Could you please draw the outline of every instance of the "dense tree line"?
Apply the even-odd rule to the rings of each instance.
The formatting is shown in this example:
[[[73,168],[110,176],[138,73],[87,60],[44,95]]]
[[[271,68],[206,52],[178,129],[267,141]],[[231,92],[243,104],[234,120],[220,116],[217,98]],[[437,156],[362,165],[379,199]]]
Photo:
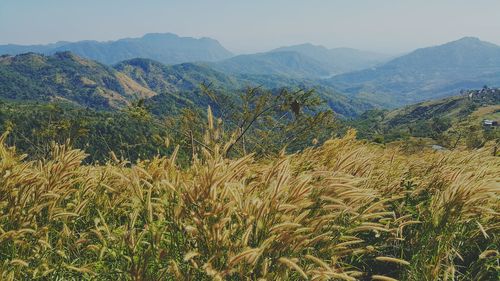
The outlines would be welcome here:
[[[115,158],[135,161],[169,153],[178,145],[180,163],[187,163],[191,158],[200,153],[207,129],[207,118],[213,118],[219,129],[219,139],[232,143],[227,156],[241,156],[252,150],[261,156],[278,153],[283,147],[290,151],[297,151],[325,140],[337,132],[338,124],[332,111],[323,109],[322,102],[313,91],[298,90],[292,91],[285,89],[272,91],[259,88],[250,88],[239,95],[232,95],[215,92],[205,86],[204,91],[210,101],[206,109],[194,106],[178,109],[179,113],[168,115],[156,115],[151,112],[150,105],[143,100],[137,100],[121,111],[101,111],[75,106],[65,103],[25,103],[1,102],[0,107],[0,130],[9,132],[7,143],[33,158],[43,158],[48,156],[52,143],[69,143],[72,147],[82,149],[89,155],[85,161],[92,162],[104,162]]]

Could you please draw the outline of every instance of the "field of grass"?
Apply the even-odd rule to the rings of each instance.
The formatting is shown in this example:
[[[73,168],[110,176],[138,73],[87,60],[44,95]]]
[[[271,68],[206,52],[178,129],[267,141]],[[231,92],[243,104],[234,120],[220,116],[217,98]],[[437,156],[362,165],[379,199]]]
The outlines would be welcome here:
[[[473,111],[472,116],[480,121],[484,119],[496,120],[500,120],[500,105],[493,105],[491,106],[484,107],[477,109],[474,113]]]
[[[500,158],[491,156],[491,145],[472,151],[458,149],[444,152],[424,151],[409,154],[396,147],[386,148],[356,140],[354,131],[349,131],[346,136],[296,154],[257,159],[252,154],[236,159],[223,157],[230,144],[216,143],[217,127],[210,123],[205,138],[206,149],[185,169],[176,165],[176,151],[171,156],[130,163],[116,159],[104,165],[84,165],[85,152],[55,144],[50,159],[28,162],[12,148],[0,143],[0,280],[387,280],[498,280],[500,273],[499,260]]]

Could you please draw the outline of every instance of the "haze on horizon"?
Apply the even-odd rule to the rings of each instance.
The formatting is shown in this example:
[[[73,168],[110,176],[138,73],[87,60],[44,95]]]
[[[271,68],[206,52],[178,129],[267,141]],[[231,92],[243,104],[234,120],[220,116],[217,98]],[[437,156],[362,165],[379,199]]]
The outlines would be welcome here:
[[[80,2],[59,0],[0,0],[0,44],[42,44],[64,41],[92,40],[105,41],[128,37],[139,37],[147,33],[158,32],[162,33],[169,32],[184,36],[216,38],[223,46],[236,53],[246,53],[264,51],[282,46],[305,43],[311,43],[328,47],[349,47],[387,53],[407,52],[416,48],[440,44],[467,36],[473,36],[500,45],[500,0],[411,0],[407,1],[395,0],[307,0],[256,0],[252,1],[234,0],[191,0],[147,0],[143,1],[123,0],[89,0]]]

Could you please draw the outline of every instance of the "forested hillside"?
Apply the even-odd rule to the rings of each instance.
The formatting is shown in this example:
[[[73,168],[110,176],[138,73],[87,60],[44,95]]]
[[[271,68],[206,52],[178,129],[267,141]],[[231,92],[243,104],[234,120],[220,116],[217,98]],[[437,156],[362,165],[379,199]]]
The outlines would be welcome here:
[[[65,101],[86,107],[105,109],[115,108],[123,106],[133,99],[153,97],[156,93],[147,88],[143,87],[128,77],[102,64],[81,58],[68,52],[63,52],[51,56],[47,56],[31,53],[15,56],[1,56],[0,61],[0,97],[5,99],[31,101]]]
[[[316,89],[318,94],[325,102],[325,107],[331,109],[341,116],[354,116],[366,110],[374,107],[374,103],[358,99],[349,98],[330,87],[319,84],[313,80],[288,78],[281,76],[255,75],[228,75],[215,70],[203,64],[194,64],[188,63],[170,66],[146,59],[135,59],[121,62],[111,67],[78,56],[68,52],[64,52],[48,56],[31,53],[14,56],[1,56],[0,61],[0,99],[48,102],[58,101],[67,102],[80,106],[103,110],[113,110],[125,107],[138,100],[144,100],[152,109],[154,113],[160,115],[177,114],[181,108],[188,106],[204,110],[210,103],[210,99],[204,91],[208,89],[231,99],[236,99],[249,88],[260,87],[279,93],[281,89],[302,90]]]
[[[12,102],[0,102],[0,130],[11,132],[5,140],[8,144],[16,146],[19,151],[29,154],[34,159],[46,158],[51,142],[62,143],[68,141],[73,147],[85,150],[89,153],[88,162],[106,162],[112,155],[132,161],[153,157],[158,154],[165,155],[170,143],[179,144],[178,157],[184,164],[194,157],[195,149],[204,140],[204,131],[207,108],[219,116],[219,122],[224,122],[224,131],[235,131],[234,135],[224,135],[224,139],[237,136],[237,140],[230,151],[232,155],[242,155],[249,151],[253,151],[261,156],[275,154],[285,147],[289,151],[297,151],[311,145],[311,140],[320,143],[338,132],[339,123],[336,115],[324,105],[319,96],[312,91],[290,91],[283,89],[278,92],[257,88],[250,88],[236,98],[208,90],[204,94],[207,105],[203,110],[198,102],[194,107],[194,102],[183,104],[178,100],[178,107],[174,107],[164,100],[166,106],[162,107],[153,103],[159,100],[137,100],[120,109],[104,111],[63,103],[45,103],[20,101]],[[166,97],[160,94],[157,98]]]
[[[472,90],[462,91],[458,96],[416,104],[391,111],[383,110],[375,110],[366,112],[352,123],[359,131],[361,137],[381,142],[389,142],[399,140],[407,140],[412,137],[433,139],[433,143],[452,149],[461,144],[465,144],[471,148],[477,148],[482,146],[488,141],[500,140],[500,129],[484,127],[484,120],[500,121],[500,89],[496,88],[491,89],[486,87],[480,90]]]

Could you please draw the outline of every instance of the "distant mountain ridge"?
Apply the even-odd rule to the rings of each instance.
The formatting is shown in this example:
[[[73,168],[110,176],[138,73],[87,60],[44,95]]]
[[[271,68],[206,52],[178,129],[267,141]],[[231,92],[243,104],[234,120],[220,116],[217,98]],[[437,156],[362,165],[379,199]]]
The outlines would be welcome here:
[[[121,61],[111,66],[87,59],[68,51],[45,55],[31,53],[14,56],[0,56],[0,97],[6,99],[48,101],[56,99],[66,100],[81,105],[96,108],[119,108],[138,98],[145,98],[158,104],[162,111],[167,111],[180,105],[205,106],[208,98],[200,90],[200,83],[210,84],[215,90],[236,93],[246,87],[261,86],[268,89],[278,89],[284,87],[298,89],[315,89],[334,111],[343,116],[354,116],[374,107],[391,108],[427,100],[454,95],[462,89],[480,88],[486,85],[493,87],[500,87],[500,47],[476,38],[467,37],[456,41],[433,47],[421,49],[367,69],[342,74],[327,78],[332,70],[327,63],[333,51],[352,53],[352,49],[332,49],[306,44],[283,48],[264,53],[236,56],[213,62],[184,63],[169,65],[147,58],[134,58]],[[147,40],[165,40],[166,34],[151,34],[143,37]],[[175,44],[170,44],[170,49],[181,48],[186,43],[182,40]],[[50,45],[50,49],[66,45],[66,41]],[[140,39],[123,39],[133,42]]]
[[[180,37],[171,33],[151,33],[138,38],[126,38],[113,41],[100,42],[89,40],[74,42],[67,42],[63,41],[45,45],[0,45],[0,54],[16,55],[30,52],[50,55],[59,52],[69,51],[82,57],[110,65],[137,58],[142,58],[154,60],[169,65],[198,62],[209,62],[211,67],[228,74],[275,75],[297,78],[323,78],[336,74],[348,72],[374,66],[387,60],[388,56],[346,48],[328,49],[324,47],[305,44],[278,48],[268,52],[235,56],[214,39],[204,38],[197,39],[189,37]]]
[[[328,76],[330,73],[326,66],[320,62],[314,59],[294,51],[284,51],[280,52],[270,52],[236,56],[222,61],[216,62],[211,64],[212,67],[220,71],[231,74],[274,75],[279,75],[287,77],[302,78],[316,78]]]
[[[388,105],[397,106],[420,101],[452,95],[461,89],[479,88],[484,85],[495,86],[500,86],[500,46],[471,37],[465,38],[438,46],[420,49],[373,68],[339,75],[324,82],[344,92],[361,97],[366,97],[376,100],[385,100]]]
[[[389,60],[391,56],[377,53],[348,48],[337,48],[329,49],[323,46],[318,46],[308,43],[304,44],[282,47],[272,50],[271,52],[293,51],[309,57],[321,63],[330,74],[339,74],[372,67]]]
[[[223,72],[231,74],[272,75],[277,75],[295,78],[325,78],[333,75],[362,69],[374,66],[387,60],[389,56],[347,48],[328,49],[322,46],[316,46],[308,43],[299,45],[278,48],[268,52],[235,56],[231,58],[210,64],[216,69]]]
[[[126,60],[136,58],[147,58],[155,60],[165,64],[178,64],[187,62],[206,61],[217,61],[231,57],[232,53],[222,47],[218,41],[208,38],[202,38],[198,39],[189,37],[180,37],[171,33],[149,33],[140,38],[127,38],[114,41],[101,42],[95,41],[61,42],[45,45],[34,45],[30,46],[16,45],[11,44],[7,45],[0,45],[0,54],[7,54],[14,55],[29,52],[35,52],[49,55],[58,52],[69,51],[83,57],[101,62],[110,65]]]

